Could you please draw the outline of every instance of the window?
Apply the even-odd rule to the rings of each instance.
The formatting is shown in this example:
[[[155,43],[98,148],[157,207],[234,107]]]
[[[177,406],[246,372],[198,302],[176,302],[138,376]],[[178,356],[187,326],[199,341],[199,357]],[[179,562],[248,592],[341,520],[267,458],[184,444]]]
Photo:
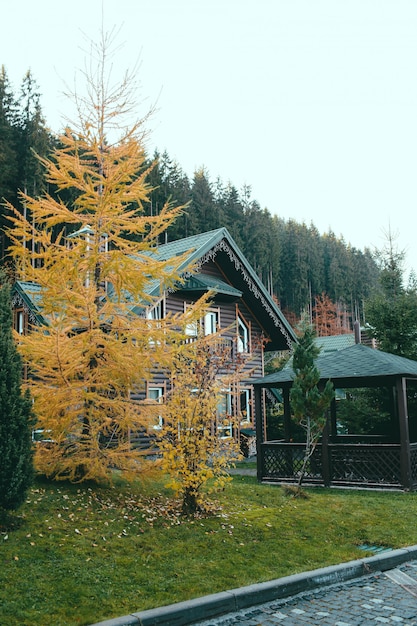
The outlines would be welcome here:
[[[54,443],[53,439],[50,438],[49,433],[52,431],[48,430],[40,429],[34,429],[36,430],[32,430],[32,441],[36,443]]]
[[[207,336],[211,334],[215,334],[219,328],[219,310],[208,310],[205,315],[203,319],[193,321],[186,325],[185,332],[188,338],[187,340],[188,342],[193,341],[196,339],[199,333],[199,330],[204,331],[204,335]]]
[[[249,328],[240,316],[238,316],[237,325],[238,323],[237,344],[237,351],[240,353],[249,352]]]
[[[221,396],[217,409],[217,431],[220,438],[229,438],[233,436],[233,425],[231,417],[232,411],[232,399],[231,395],[229,391],[225,391]]]
[[[146,315],[147,319],[154,320],[162,320],[164,316],[164,311],[163,300],[160,300],[157,304],[147,309]]]
[[[252,422],[252,412],[251,393],[251,389],[244,389],[240,391],[239,397],[240,405],[239,407],[241,420],[241,425],[243,425]]]
[[[17,311],[16,312],[16,323],[15,321],[16,327],[16,331],[21,335],[25,334],[24,315],[24,314],[23,310],[19,310]]]
[[[190,343],[196,340],[198,335],[198,321],[194,319],[194,320],[186,324],[185,329],[185,335],[187,336],[186,343]],[[191,309],[193,305],[189,303],[184,302],[184,312],[187,312],[187,309]]]
[[[205,336],[216,333],[218,329],[218,311],[209,311],[205,314],[204,321],[204,332]]]
[[[27,333],[28,319],[27,315],[23,309],[18,309],[14,311],[13,318],[13,325],[14,329],[18,334],[23,335]]]
[[[185,333],[187,337],[186,343],[189,343],[195,341],[198,335],[198,325],[197,321],[193,321],[193,322],[187,324],[185,328]]]
[[[157,322],[158,320],[162,320],[164,316],[164,303],[162,298],[158,303],[151,307],[146,310],[146,318],[153,321]],[[151,331],[155,328],[160,328],[162,324],[155,323],[157,324],[148,324]],[[149,343],[153,345],[161,343],[152,338],[150,338]]]
[[[156,403],[163,403],[164,387],[154,386],[156,387],[148,387],[147,394],[148,399],[152,400]],[[156,422],[153,427],[156,430],[161,430],[163,423],[163,419],[161,414],[157,418]]]

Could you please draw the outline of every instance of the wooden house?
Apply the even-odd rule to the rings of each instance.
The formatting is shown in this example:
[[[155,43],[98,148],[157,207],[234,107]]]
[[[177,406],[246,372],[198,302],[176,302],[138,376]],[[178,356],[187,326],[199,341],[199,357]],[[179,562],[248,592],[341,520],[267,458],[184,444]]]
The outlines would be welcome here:
[[[248,378],[264,377],[264,351],[278,351],[290,349],[296,339],[292,329],[274,300],[260,280],[226,229],[221,228],[168,243],[159,246],[155,253],[162,261],[185,254],[185,259],[181,267],[183,271],[183,282],[175,288],[165,291],[159,298],[160,286],[157,280],[151,287],[151,295],[158,298],[150,308],[143,308],[141,314],[153,319],[160,319],[169,313],[181,312],[208,290],[213,294],[209,308],[201,323],[204,333],[208,334],[227,329],[221,339],[229,343],[231,360],[242,354],[248,355]],[[13,294],[14,324],[18,333],[27,333],[31,325],[44,324],[40,290],[36,284],[19,281],[15,284]],[[225,400],[232,415],[241,416],[240,431],[247,437],[254,435],[255,421],[264,417],[255,415],[254,407],[253,384],[241,382],[238,389],[233,390]],[[146,382],[146,396],[158,402],[163,400],[168,382],[161,373],[155,372],[154,377]],[[189,333],[191,342],[195,331],[190,327]],[[191,264],[193,268],[192,274],[188,269]]]

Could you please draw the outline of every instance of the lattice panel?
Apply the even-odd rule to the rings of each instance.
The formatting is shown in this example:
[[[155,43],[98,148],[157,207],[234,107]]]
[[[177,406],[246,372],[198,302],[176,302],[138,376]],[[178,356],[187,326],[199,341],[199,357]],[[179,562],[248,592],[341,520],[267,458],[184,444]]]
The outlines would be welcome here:
[[[301,473],[304,459],[304,446],[277,446],[275,447],[265,447],[263,451],[263,478],[296,480]],[[305,475],[305,479],[321,479],[322,475],[322,470],[321,451],[317,448],[308,463]]]
[[[417,485],[417,447],[411,446],[410,452],[411,470],[411,477],[413,485]]]
[[[343,449],[331,448],[331,481],[338,481],[367,483],[378,484],[401,484],[400,453],[399,449],[372,449],[371,447],[361,448],[344,446]]]

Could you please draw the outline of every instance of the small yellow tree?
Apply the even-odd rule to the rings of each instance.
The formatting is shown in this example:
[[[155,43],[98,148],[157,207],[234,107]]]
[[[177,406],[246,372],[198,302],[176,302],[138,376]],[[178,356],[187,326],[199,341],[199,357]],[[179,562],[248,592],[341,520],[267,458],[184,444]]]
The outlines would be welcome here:
[[[182,512],[187,515],[194,514],[205,507],[207,494],[214,490],[224,487],[230,479],[228,470],[241,456],[236,434],[239,422],[239,416],[232,416],[231,407],[227,405],[227,398],[231,396],[242,373],[237,362],[231,362],[230,345],[225,344],[220,334],[200,338],[195,342],[183,344],[177,352],[174,361],[172,375],[172,388],[164,408],[163,421],[159,444],[162,454],[162,468],[170,477],[168,484],[182,500]]]
[[[49,183],[60,191],[71,190],[75,199],[69,206],[46,194],[40,199],[21,194],[31,219],[26,219],[14,209],[10,234],[12,242],[11,251],[19,278],[39,285],[41,311],[47,325],[20,337],[20,349],[31,370],[30,384],[39,428],[45,429],[52,444],[37,448],[36,467],[49,476],[77,481],[107,479],[115,466],[126,471],[138,471],[143,464],[137,453],[130,447],[130,434],[147,427],[150,416],[145,405],[132,400],[132,393],[140,391],[153,368],[170,367],[171,353],[169,347],[181,323],[179,319],[152,320],[143,315],[145,308],[153,304],[152,288],[159,283],[161,291],[179,279],[177,269],[184,259],[176,258],[175,263],[159,261],[156,247],[159,235],[172,223],[182,209],[166,205],[157,216],[147,217],[144,211],[150,191],[144,146],[143,120],[127,126],[124,115],[131,114],[131,76],[114,86],[105,71],[111,42],[105,34],[91,54],[96,66],[87,76],[87,98],[76,98],[80,120],[59,138],[59,145],[50,160],[42,159]]]

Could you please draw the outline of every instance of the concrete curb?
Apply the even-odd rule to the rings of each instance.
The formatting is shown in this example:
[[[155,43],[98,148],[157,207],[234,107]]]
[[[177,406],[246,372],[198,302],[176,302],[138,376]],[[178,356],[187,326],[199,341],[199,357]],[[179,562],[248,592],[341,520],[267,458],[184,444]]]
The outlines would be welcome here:
[[[235,589],[136,613],[100,622],[89,626],[186,626],[275,600],[284,598],[321,587],[343,582],[369,574],[392,569],[408,561],[417,560],[417,545],[406,548],[394,550],[373,556],[282,578]]]

